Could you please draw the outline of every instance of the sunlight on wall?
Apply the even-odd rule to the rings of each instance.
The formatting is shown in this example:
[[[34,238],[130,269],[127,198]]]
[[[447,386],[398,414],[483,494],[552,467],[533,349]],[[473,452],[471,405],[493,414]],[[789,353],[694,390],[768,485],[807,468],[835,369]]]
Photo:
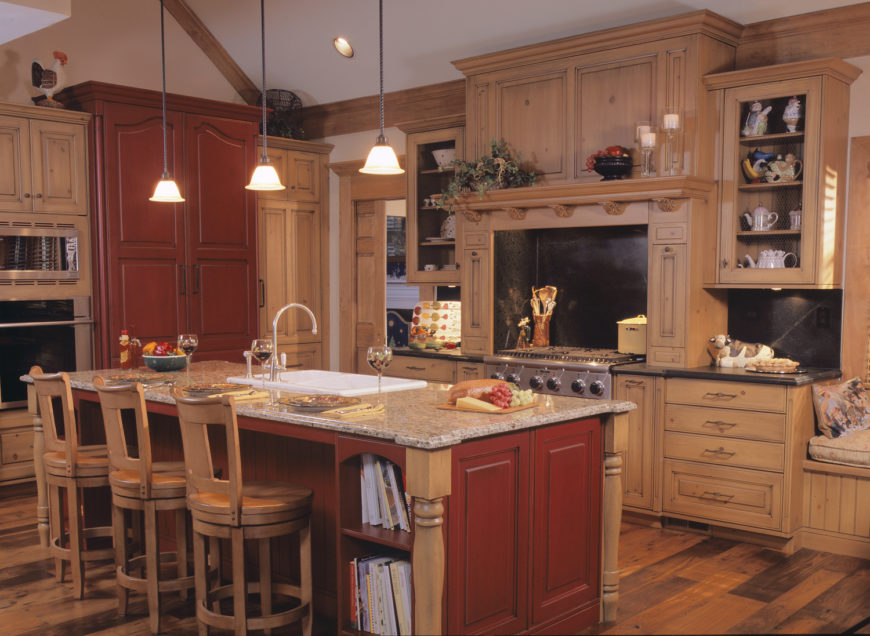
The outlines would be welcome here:
[[[838,173],[830,167],[826,167],[825,171],[823,201],[823,206],[821,234],[822,248],[821,262],[817,264],[816,272],[834,272],[834,260],[837,243],[837,203]],[[831,283],[830,276],[818,283]]]

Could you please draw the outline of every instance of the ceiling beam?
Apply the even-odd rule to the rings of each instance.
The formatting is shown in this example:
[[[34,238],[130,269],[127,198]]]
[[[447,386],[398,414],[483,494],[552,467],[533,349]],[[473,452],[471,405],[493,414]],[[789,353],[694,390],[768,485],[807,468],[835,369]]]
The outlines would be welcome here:
[[[247,76],[184,0],[164,0],[164,6],[221,73],[247,104],[256,105],[260,96],[261,91]]]

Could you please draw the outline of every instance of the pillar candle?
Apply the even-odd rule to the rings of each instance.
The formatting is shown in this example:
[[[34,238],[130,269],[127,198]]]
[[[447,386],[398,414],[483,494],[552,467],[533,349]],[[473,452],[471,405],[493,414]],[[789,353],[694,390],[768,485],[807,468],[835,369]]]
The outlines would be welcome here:
[[[663,126],[665,129],[669,129],[674,130],[679,128],[679,115],[675,113],[669,114],[664,114]]]
[[[641,134],[641,148],[654,148],[656,144],[656,133],[652,132],[647,132]]]

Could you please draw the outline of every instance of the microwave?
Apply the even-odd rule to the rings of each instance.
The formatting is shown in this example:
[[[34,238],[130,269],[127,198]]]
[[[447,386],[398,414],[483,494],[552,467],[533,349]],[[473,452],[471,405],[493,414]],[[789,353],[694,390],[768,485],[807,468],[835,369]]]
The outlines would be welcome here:
[[[27,223],[20,226],[8,225],[0,228],[0,279],[11,280],[20,279],[79,280],[79,229],[75,227],[58,227],[62,224],[47,223],[42,226],[38,223]]]

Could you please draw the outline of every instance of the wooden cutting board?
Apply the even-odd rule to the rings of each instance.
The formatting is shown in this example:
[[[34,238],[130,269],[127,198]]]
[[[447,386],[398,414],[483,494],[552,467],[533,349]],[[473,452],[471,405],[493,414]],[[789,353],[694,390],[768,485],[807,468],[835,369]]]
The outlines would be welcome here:
[[[538,402],[536,399],[534,402],[520,406],[507,408],[494,411],[485,411],[473,409],[463,408],[456,405],[447,404],[437,405],[438,409],[458,411],[473,413],[490,414],[507,414],[531,408],[538,406]]]

